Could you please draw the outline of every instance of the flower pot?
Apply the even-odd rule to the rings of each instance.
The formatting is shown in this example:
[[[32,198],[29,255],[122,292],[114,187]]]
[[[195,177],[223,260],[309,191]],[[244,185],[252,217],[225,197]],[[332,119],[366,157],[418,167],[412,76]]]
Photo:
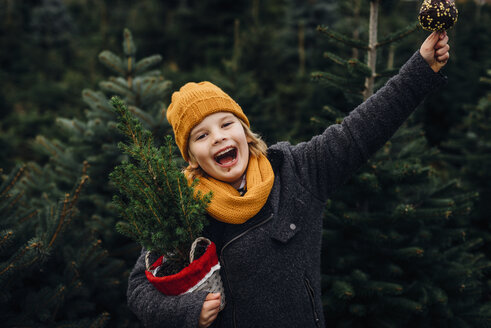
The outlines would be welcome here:
[[[165,261],[164,255],[160,256],[151,266],[149,262],[150,251],[146,255],[146,274],[147,278],[154,286],[158,290],[166,295],[175,296],[196,291],[207,291],[213,293],[221,292],[221,298],[220,311],[225,305],[225,299],[222,281],[219,272],[220,266],[216,252],[216,245],[208,239],[203,237],[199,237],[193,242],[190,253],[190,264],[179,272],[175,274],[160,277],[155,275],[159,268]],[[194,255],[197,244],[201,241],[208,243],[205,253],[194,261]]]

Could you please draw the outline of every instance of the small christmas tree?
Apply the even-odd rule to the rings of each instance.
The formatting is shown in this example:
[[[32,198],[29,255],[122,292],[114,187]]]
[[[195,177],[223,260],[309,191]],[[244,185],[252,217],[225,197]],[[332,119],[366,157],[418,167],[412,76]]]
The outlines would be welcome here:
[[[484,239],[484,244],[481,250],[490,257],[491,255],[491,223],[490,219],[491,207],[491,157],[491,90],[486,95],[478,99],[475,104],[470,104],[465,107],[468,115],[462,119],[461,123],[452,130],[447,141],[441,144],[440,148],[442,152],[441,157],[445,162],[446,166],[445,169],[453,174],[457,174],[463,177],[463,187],[468,190],[477,189],[480,195],[476,208],[470,219],[475,231],[472,233]],[[491,275],[489,271],[487,274],[487,301],[491,300]],[[481,83],[486,84],[491,87],[491,70],[488,70],[487,76],[480,79]]]
[[[107,286],[112,283],[105,274],[118,266],[112,261],[107,261],[107,251],[100,247],[100,240],[94,239],[92,234],[79,234],[83,222],[76,207],[81,192],[89,177],[83,174],[70,193],[66,193],[59,202],[53,199],[58,192],[53,192],[47,187],[41,199],[34,200],[28,197],[28,189],[41,182],[36,171],[30,171],[31,165],[25,165],[14,170],[0,180],[0,319],[3,327],[105,327],[111,315],[95,306],[93,291]]]
[[[478,192],[463,190],[458,179],[444,180],[433,166],[438,153],[433,149],[429,150],[420,126],[400,129],[383,148],[342,188],[331,197],[324,221],[324,254],[322,267],[324,288],[324,299],[326,319],[337,327],[448,327],[452,321],[456,327],[477,327],[488,320],[490,315],[490,303],[485,301],[485,276],[491,264],[481,251],[484,240],[475,236],[469,219],[478,196]]]
[[[120,99],[114,96],[111,100],[119,119],[118,129],[127,137],[127,143],[119,143],[120,149],[130,157],[130,161],[123,161],[110,175],[110,179],[119,189],[120,195],[114,195],[114,201],[119,212],[125,221],[117,223],[117,231],[135,240],[148,250],[164,254],[168,263],[167,274],[176,273],[189,264],[188,256],[192,243],[200,234],[207,222],[204,215],[206,207],[211,200],[211,192],[203,196],[199,192],[195,195],[193,187],[197,184],[197,179],[189,186],[186,178],[173,159],[174,151],[172,138],[167,135],[164,145],[159,148],[154,146],[151,132],[144,129],[139,121],[134,118]]]
[[[84,191],[78,200],[80,216],[84,218],[82,227],[75,228],[68,240],[92,236],[99,240],[99,248],[106,254],[96,258],[103,259],[104,270],[87,270],[85,279],[91,280],[83,285],[90,291],[90,300],[94,303],[93,308],[103,309],[111,314],[111,323],[118,327],[125,327],[138,324],[137,319],[126,306],[126,282],[140,248],[137,244],[112,229],[119,217],[111,201],[114,191],[108,180],[108,175],[121,161],[124,156],[118,149],[117,144],[123,137],[116,128],[116,118],[109,101],[110,95],[119,95],[125,102],[132,113],[139,119],[143,126],[155,135],[169,134],[170,126],[161,113],[171,89],[171,82],[164,78],[158,67],[162,60],[162,56],[156,55],[141,57],[137,55],[137,49],[131,32],[126,28],[122,34],[122,49],[118,54],[104,49],[98,56],[100,63],[109,69],[112,76],[101,82],[96,90],[84,89],[82,93],[83,102],[87,105],[85,115],[71,118],[57,117],[56,122],[59,134],[58,140],[42,136],[36,137],[34,148],[49,157],[49,163],[42,167],[34,163],[29,163],[28,167],[37,174],[30,175],[35,181],[30,182],[26,194],[30,202],[37,207],[42,205],[45,192],[52,199],[62,198],[81,172],[89,176],[90,180],[84,187]],[[81,242],[77,244],[81,251],[87,250],[86,243]]]

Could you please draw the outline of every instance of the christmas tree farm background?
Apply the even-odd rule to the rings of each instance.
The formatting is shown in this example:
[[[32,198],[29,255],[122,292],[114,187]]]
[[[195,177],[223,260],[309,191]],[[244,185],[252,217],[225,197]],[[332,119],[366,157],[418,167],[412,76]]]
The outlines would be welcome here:
[[[109,174],[128,157],[117,148],[122,139],[109,99],[115,95],[121,98],[160,147],[172,131],[163,114],[168,106],[171,94],[188,81],[212,81],[231,95],[243,108],[254,129],[270,144],[284,140],[294,143],[307,140],[331,124],[335,124],[383,84],[418,48],[428,33],[417,26],[417,17],[422,0],[234,0],[140,0],[0,0],[0,317],[1,327],[141,327],[126,305],[127,278],[141,247],[115,230],[120,215],[111,200],[117,188],[109,179]],[[331,197],[325,209],[322,260],[322,298],[327,327],[491,327],[491,33],[491,0],[455,0],[460,14],[457,25],[449,31],[451,59],[442,72],[449,77],[445,87],[429,95],[397,133]],[[369,50],[374,32],[378,41],[371,46],[377,58],[369,66]]]

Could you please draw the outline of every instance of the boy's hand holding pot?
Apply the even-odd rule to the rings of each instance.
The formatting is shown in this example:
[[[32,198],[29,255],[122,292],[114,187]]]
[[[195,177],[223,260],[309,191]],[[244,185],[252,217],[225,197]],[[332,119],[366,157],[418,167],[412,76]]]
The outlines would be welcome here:
[[[220,299],[221,296],[220,293],[209,293],[204,301],[199,320],[199,328],[206,328],[210,326],[217,317],[218,313],[219,313]]]

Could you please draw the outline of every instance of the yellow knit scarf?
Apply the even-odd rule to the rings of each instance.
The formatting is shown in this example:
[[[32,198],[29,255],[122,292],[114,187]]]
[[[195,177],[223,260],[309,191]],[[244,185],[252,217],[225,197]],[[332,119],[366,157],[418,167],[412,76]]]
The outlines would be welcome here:
[[[229,184],[215,179],[211,177],[199,177],[199,182],[194,191],[200,191],[205,194],[212,190],[213,193],[212,199],[206,211],[214,218],[225,223],[236,224],[242,224],[257,214],[266,202],[272,188],[274,181],[274,173],[271,165],[266,156],[262,155],[260,157],[250,156],[246,174],[247,191],[242,197],[237,190]]]

